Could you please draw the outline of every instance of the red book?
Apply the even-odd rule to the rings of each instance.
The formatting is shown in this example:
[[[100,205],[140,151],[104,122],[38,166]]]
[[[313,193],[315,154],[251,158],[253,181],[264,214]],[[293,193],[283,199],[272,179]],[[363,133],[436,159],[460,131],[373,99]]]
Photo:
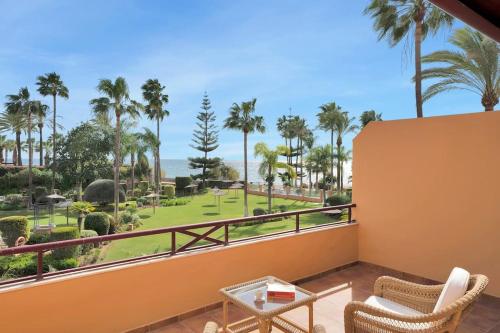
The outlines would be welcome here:
[[[267,288],[267,297],[270,298],[274,298],[290,300],[294,300],[295,298],[295,286],[291,285],[285,285],[278,283],[268,283]]]

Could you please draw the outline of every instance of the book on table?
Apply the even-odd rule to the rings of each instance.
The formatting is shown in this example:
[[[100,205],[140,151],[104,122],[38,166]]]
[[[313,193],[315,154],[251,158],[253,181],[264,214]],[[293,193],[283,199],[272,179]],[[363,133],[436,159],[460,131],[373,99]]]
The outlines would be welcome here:
[[[279,283],[268,283],[267,286],[267,297],[270,298],[293,300],[295,299],[296,289],[295,291],[295,286],[291,285],[286,285]]]

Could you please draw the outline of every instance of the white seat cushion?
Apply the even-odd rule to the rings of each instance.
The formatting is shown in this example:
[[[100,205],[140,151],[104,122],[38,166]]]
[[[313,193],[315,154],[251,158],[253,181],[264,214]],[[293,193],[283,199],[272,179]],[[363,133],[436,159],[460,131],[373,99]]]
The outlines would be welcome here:
[[[452,271],[440,295],[433,311],[434,313],[441,310],[455,301],[464,295],[467,289],[469,281],[470,275],[467,271],[461,268],[455,267]]]
[[[405,306],[384,298],[376,296],[371,296],[364,302],[367,304],[380,309],[393,313],[402,315],[413,316],[422,315],[423,313],[411,308]]]

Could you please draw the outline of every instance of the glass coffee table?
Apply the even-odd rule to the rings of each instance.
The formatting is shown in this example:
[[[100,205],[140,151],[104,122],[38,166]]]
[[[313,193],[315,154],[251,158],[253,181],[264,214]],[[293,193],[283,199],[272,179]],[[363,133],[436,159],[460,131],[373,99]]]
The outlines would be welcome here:
[[[289,287],[291,284],[287,282],[271,276],[262,278],[221,289],[220,291],[223,297],[223,325],[222,332],[227,333],[239,333],[250,332],[258,329],[259,333],[269,333],[274,326],[284,332],[296,333],[313,333],[313,304],[317,298],[315,294],[299,287],[295,286],[295,299],[291,300],[278,299],[274,298],[267,298],[267,286],[268,282],[278,283]],[[282,317],[281,314],[302,306],[307,306],[309,313],[309,321],[307,329],[289,320]],[[252,315],[252,317],[233,323],[228,323],[228,306],[231,303]],[[262,301],[256,298],[261,295],[263,295]]]

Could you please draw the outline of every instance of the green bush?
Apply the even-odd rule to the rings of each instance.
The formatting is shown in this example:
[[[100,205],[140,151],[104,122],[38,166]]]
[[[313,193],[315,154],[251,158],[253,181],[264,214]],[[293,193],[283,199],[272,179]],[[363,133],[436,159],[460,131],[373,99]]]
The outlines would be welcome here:
[[[96,231],[98,235],[107,235],[109,231],[110,227],[110,223],[108,214],[101,212],[94,212],[87,215],[84,222],[84,229],[88,230],[92,230]]]
[[[0,235],[6,245],[10,247],[14,246],[16,241],[19,237],[23,237],[27,240],[29,235],[28,224],[28,219],[24,216],[11,216],[9,217],[5,217],[0,219]]]
[[[119,227],[120,227],[116,221],[115,220],[113,216],[114,215],[108,214],[109,222],[110,225],[109,228],[108,234],[114,234],[118,232],[119,232]]]
[[[114,181],[107,179],[98,179],[88,185],[84,192],[83,199],[85,201],[92,202],[96,202],[101,205],[103,205],[114,202]],[[125,193],[120,186],[119,193],[119,201],[124,203],[126,196],[125,198]]]
[[[180,206],[185,205],[191,201],[188,199],[182,198],[178,198],[176,199],[168,199],[160,200],[160,206],[167,207],[176,206]]]
[[[58,270],[64,270],[78,267],[78,262],[76,258],[65,258],[67,259],[52,260],[50,263],[50,265],[54,268]]]
[[[135,226],[133,227],[139,227],[137,226],[141,225],[141,221],[140,217],[136,214],[126,211],[124,212],[122,212],[119,216],[119,220],[121,225],[125,225],[132,224]]]
[[[261,208],[257,207],[259,208],[254,208],[253,211],[253,215],[256,216],[266,215],[267,213],[267,211],[262,208]]]
[[[57,227],[51,230],[50,239],[51,242],[58,241],[76,239],[80,238],[80,234],[78,228],[70,226],[68,227]],[[79,253],[79,246],[70,246],[62,248],[54,249],[52,252],[52,257],[56,260],[76,257]]]
[[[25,208],[26,206],[26,202],[24,198],[21,194],[10,194],[5,197],[4,204],[6,208],[11,210]]]
[[[351,203],[351,198],[348,196],[344,194],[335,194],[326,199],[326,203],[331,206],[342,205],[346,204]]]
[[[162,185],[162,196],[163,194],[166,198],[167,199],[173,199],[175,196],[175,186],[173,185]]]
[[[192,178],[188,176],[189,177],[176,177],[175,180],[175,189],[180,193],[184,194],[185,192],[185,187],[189,185],[193,182],[193,180]]]
[[[94,248],[98,246],[98,243],[87,243],[89,244],[85,244],[81,245],[81,253],[83,254],[87,254]],[[93,230],[82,230],[79,237],[84,238],[94,237],[98,236],[97,232],[96,232]]]
[[[40,203],[44,203],[48,202],[48,199],[45,197],[49,194],[48,193],[47,187],[43,186],[36,186],[34,190],[34,194],[35,202]]]
[[[11,256],[3,258],[0,264],[0,272],[2,272],[2,279],[8,279],[26,276],[33,275],[37,275],[37,256],[32,254],[22,254],[18,256]],[[49,272],[49,266],[46,259],[43,263],[43,272]]]
[[[119,206],[119,211],[127,210],[137,208],[137,202],[129,201],[118,204],[120,205]]]
[[[31,245],[45,243],[50,242],[50,234],[44,233],[34,233],[32,234],[31,234],[27,242],[27,245]]]
[[[288,206],[286,205],[279,205],[278,208],[280,212],[287,212],[288,210]]]

